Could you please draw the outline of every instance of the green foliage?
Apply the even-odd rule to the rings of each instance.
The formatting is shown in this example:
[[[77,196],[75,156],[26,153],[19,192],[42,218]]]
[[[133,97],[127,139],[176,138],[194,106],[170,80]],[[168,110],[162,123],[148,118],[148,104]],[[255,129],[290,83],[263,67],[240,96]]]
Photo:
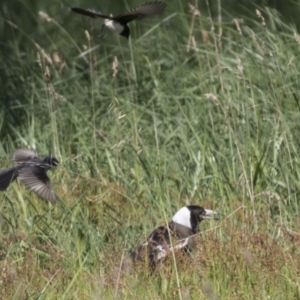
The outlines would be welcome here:
[[[38,2],[21,1],[22,14],[19,18],[3,4],[1,8],[3,18],[0,28],[2,36],[0,63],[0,145],[1,169],[10,166],[9,156],[15,148],[28,147],[45,154],[52,153],[63,163],[50,176],[59,199],[55,207],[43,202],[18,183],[13,183],[7,191],[1,194],[0,211],[0,299],[178,299],[299,299],[299,213],[298,200],[300,177],[298,133],[299,129],[299,53],[300,39],[295,30],[266,8],[255,19],[235,20],[229,23],[214,23],[178,3],[171,5],[163,16],[130,24],[133,38],[129,41],[110,32],[105,39],[98,37],[101,24],[71,13],[64,5],[60,10],[44,7]],[[152,275],[144,265],[133,269],[128,261],[128,252],[146,239],[148,234],[154,227],[167,220],[182,206],[189,203],[198,204],[221,211],[223,218],[220,222],[202,223],[197,248],[188,259],[186,255],[171,255]]]

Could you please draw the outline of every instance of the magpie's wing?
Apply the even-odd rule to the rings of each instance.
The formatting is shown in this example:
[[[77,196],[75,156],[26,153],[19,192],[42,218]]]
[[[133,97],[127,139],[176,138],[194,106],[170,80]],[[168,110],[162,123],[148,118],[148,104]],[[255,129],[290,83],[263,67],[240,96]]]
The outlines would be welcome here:
[[[12,182],[17,178],[18,174],[18,167],[13,168],[8,169],[0,170],[0,191],[3,191],[7,189],[11,182]]]
[[[170,244],[170,240],[169,233],[167,226],[163,225],[161,225],[161,226],[153,230],[151,234],[149,235],[147,240],[148,242],[150,241],[155,244],[165,244],[169,245]]]
[[[45,169],[41,167],[24,167],[26,168],[22,168],[19,172],[19,178],[22,183],[31,191],[35,193],[41,198],[45,200],[47,200],[53,203],[56,201],[56,197],[54,192],[51,186],[50,180],[46,173]]]
[[[146,3],[135,8],[127,12],[118,15],[113,18],[117,21],[121,20],[126,23],[130,22],[130,21],[142,19],[147,17],[151,17],[155,15],[159,14],[163,12],[167,5],[166,3],[159,1],[154,1],[156,2],[152,2]]]
[[[113,19],[112,17],[105,15],[101,14],[101,13],[91,9],[85,9],[77,8],[73,7],[75,8],[71,8],[72,11],[89,17],[94,18],[100,17],[101,18],[109,19]]]
[[[27,149],[18,149],[16,150],[15,150],[12,156],[13,161],[18,164],[20,164],[28,161],[29,159],[38,158],[38,154],[35,152],[31,150]]]

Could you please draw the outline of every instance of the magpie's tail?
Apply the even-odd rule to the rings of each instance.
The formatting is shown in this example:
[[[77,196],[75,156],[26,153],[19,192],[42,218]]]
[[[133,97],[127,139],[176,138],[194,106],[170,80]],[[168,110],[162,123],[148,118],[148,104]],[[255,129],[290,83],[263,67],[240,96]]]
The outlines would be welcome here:
[[[0,191],[4,191],[7,189],[11,182],[13,182],[18,176],[18,172],[17,168],[12,168],[8,169],[0,170]]]
[[[150,271],[151,275],[154,271],[156,266],[156,252],[151,249],[152,248],[147,246],[149,245],[141,245],[135,250],[134,250],[130,253],[130,257],[133,263],[143,262],[143,263],[147,262],[150,268]]]

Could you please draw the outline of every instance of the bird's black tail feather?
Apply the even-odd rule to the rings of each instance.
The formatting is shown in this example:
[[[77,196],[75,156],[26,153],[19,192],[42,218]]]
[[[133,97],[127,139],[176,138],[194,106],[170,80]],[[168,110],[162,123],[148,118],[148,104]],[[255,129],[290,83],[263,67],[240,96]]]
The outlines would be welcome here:
[[[7,189],[11,182],[13,182],[18,176],[18,171],[16,167],[8,169],[0,170],[0,191],[4,191]]]

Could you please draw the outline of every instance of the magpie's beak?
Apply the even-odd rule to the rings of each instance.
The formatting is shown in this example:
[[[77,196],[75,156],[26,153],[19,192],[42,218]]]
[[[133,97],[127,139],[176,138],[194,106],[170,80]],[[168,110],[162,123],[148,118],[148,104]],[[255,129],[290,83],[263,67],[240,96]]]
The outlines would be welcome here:
[[[205,209],[205,215],[201,217],[204,219],[220,219],[220,214],[219,212],[207,209]]]

